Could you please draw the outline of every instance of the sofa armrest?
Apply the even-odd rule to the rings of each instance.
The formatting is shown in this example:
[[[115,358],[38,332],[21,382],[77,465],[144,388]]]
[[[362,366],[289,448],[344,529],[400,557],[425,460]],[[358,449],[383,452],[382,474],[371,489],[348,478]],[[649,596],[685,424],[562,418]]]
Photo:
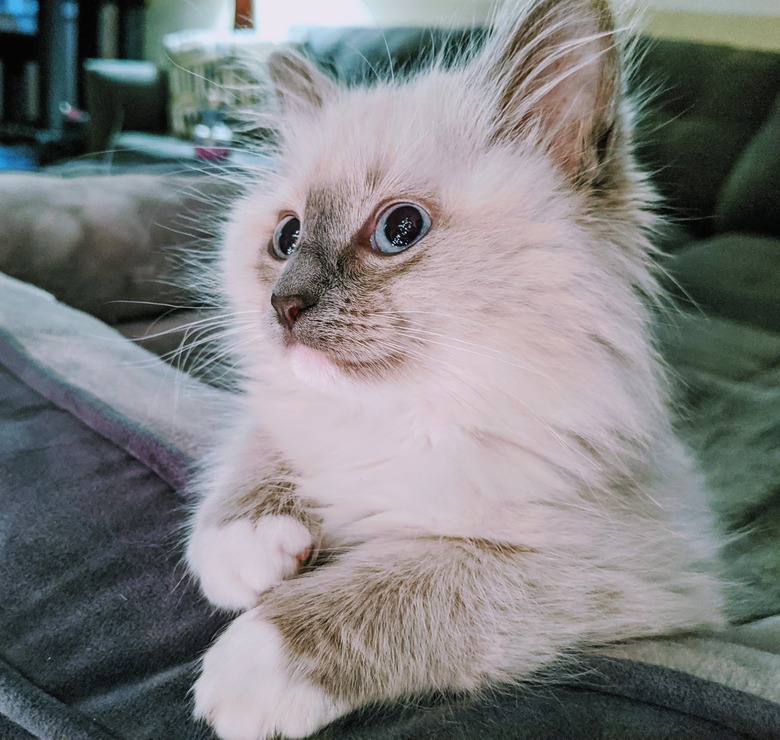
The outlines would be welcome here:
[[[134,130],[164,133],[168,132],[168,97],[167,78],[165,72],[150,62],[134,60],[89,59],[84,65],[87,108],[91,118],[88,129],[88,141],[90,152],[104,151],[111,148],[111,139],[118,132],[124,130]]]
[[[196,299],[185,286],[190,283],[181,273],[196,255],[206,255],[219,229],[219,217],[238,188],[220,176],[132,174],[60,177],[37,173],[0,173],[0,271],[43,288],[67,304],[87,312],[110,324],[156,318],[174,306],[188,306]]]

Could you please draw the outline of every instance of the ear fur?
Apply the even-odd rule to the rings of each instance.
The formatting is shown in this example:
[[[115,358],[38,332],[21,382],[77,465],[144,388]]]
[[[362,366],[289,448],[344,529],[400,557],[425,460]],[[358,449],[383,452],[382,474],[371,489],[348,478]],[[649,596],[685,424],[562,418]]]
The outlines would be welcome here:
[[[320,108],[331,97],[335,94],[335,84],[310,61],[293,50],[274,51],[267,60],[267,69],[280,106],[284,112],[293,109]]]
[[[579,184],[594,179],[617,122],[620,70],[613,17],[607,0],[536,0],[506,31],[499,27],[487,48],[483,61],[490,85],[496,91],[494,140],[508,140],[533,136],[547,149],[569,179]]]

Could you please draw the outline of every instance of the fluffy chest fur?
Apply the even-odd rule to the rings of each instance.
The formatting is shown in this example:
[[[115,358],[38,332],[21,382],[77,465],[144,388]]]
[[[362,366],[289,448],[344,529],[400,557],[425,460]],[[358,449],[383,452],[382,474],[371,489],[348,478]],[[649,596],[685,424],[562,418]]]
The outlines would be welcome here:
[[[606,373],[593,390],[592,404],[604,412],[601,416],[590,414],[587,427],[578,418],[587,399],[581,398],[568,414],[564,406],[573,399],[559,388],[560,419],[528,412],[529,401],[553,406],[532,386],[486,397],[484,392],[474,394],[470,403],[440,387],[424,384],[422,375],[388,393],[381,387],[358,398],[289,386],[290,378],[268,388],[256,387],[250,397],[275,449],[284,449],[294,472],[295,487],[322,519],[325,546],[336,547],[397,535],[472,538],[556,552],[589,553],[590,558],[610,560],[617,552],[637,554],[635,527],[639,525],[663,539],[690,536],[696,524],[660,508],[657,498],[675,496],[676,491],[657,490],[659,468],[676,468],[681,449],[633,449],[613,431],[609,404],[599,399],[615,379]],[[645,456],[654,457],[658,470],[651,472]],[[568,393],[591,394],[587,386]],[[695,491],[687,491],[688,503],[697,498]],[[573,434],[575,428],[592,440]]]
[[[279,416],[271,422],[273,441],[294,452],[292,458],[300,495],[315,502],[326,532],[337,541],[354,541],[402,530],[417,534],[473,537],[496,537],[515,542],[522,534],[516,524],[508,527],[500,512],[533,496],[528,485],[534,476],[531,470],[526,471],[527,481],[513,480],[519,451],[474,429],[463,428],[437,414],[431,403],[413,397],[401,406],[396,398],[372,399],[373,403],[330,402],[303,396],[284,396],[275,404],[262,403],[263,413],[273,418],[276,410]]]

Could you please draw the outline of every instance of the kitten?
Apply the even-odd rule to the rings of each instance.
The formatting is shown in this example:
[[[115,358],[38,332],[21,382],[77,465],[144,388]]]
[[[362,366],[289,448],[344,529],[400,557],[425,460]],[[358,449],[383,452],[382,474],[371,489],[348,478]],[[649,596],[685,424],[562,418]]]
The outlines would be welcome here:
[[[651,268],[652,193],[631,157],[630,112],[608,0],[535,0],[502,21],[481,51],[448,69],[438,65],[410,80],[343,91],[301,56],[281,51],[268,64],[281,107],[280,148],[274,172],[238,204],[227,229],[221,278],[240,342],[244,413],[198,479],[202,499],[194,517],[186,558],[211,603],[242,612],[206,654],[195,690],[195,712],[225,738],[302,737],[358,706],[436,689],[472,690],[524,678],[570,651],[612,640],[720,625],[722,604],[718,582],[711,572],[716,552],[701,479],[671,429],[663,368],[652,347],[649,308],[658,292]]]

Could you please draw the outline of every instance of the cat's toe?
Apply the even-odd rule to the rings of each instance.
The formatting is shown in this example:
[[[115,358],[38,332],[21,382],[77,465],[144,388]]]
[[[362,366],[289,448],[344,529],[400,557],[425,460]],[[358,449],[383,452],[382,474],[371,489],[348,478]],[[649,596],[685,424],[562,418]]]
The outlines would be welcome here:
[[[253,610],[238,617],[204,656],[201,676],[194,685],[195,717],[207,721],[221,738],[238,740],[270,738],[279,735],[289,738],[306,737],[343,713],[346,709],[314,684],[295,676],[288,663],[280,634],[274,626]]]
[[[246,609],[256,605],[259,594],[283,580],[296,574],[314,548],[312,535],[304,525],[292,517],[272,515],[255,520],[237,519],[216,527],[204,528],[193,535],[188,551],[188,560],[193,571],[198,575],[203,593],[213,604],[226,609]]]

